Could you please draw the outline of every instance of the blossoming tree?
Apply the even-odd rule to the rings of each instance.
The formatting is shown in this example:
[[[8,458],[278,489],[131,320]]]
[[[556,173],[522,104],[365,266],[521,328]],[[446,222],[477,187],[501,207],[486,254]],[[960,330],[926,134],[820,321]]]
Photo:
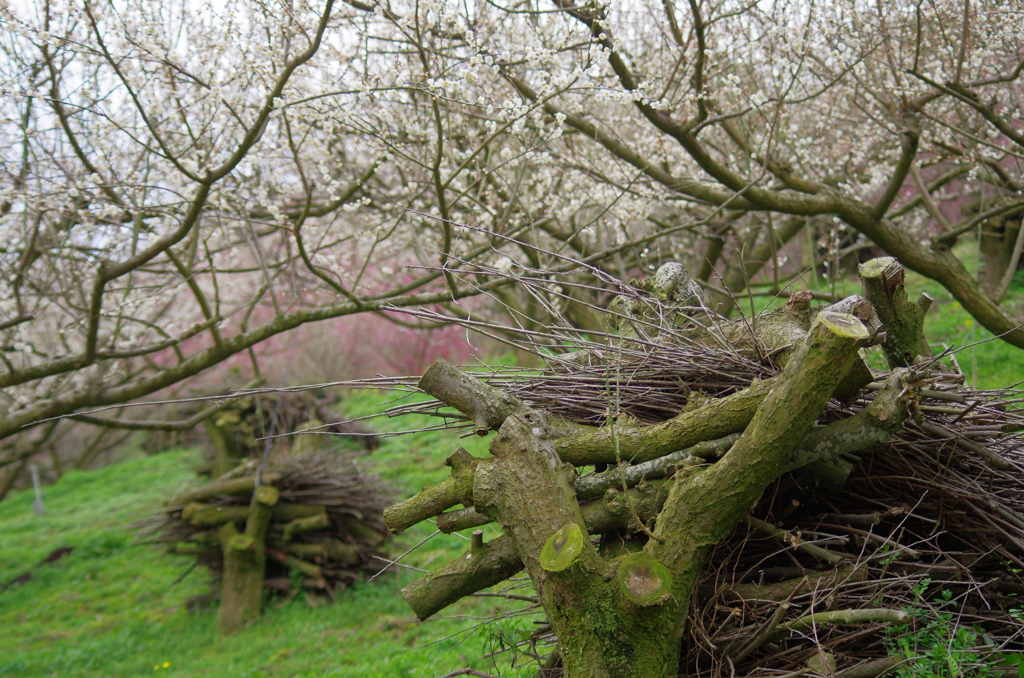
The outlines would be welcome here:
[[[271,336],[325,318],[435,304],[464,317],[463,299],[485,293],[525,319],[546,310],[517,294],[507,278],[482,275],[487,266],[557,269],[578,258],[623,278],[669,259],[684,260],[724,308],[749,283],[774,291],[819,260],[872,244],[946,287],[984,327],[1023,347],[1024,333],[999,302],[1019,261],[1021,246],[1024,39],[1012,9],[995,0],[816,4],[722,0],[527,3],[387,2],[33,0],[0,4],[0,173],[0,377],[5,413],[0,416],[0,465],[16,468],[63,429],[54,417],[70,416],[99,427],[144,428],[191,425],[82,412],[145,397],[247,351],[258,377],[257,344]],[[999,242],[1000,274],[981,287],[950,246],[980,229]],[[584,271],[569,296],[600,301]],[[581,303],[564,311],[580,327],[595,322]]]

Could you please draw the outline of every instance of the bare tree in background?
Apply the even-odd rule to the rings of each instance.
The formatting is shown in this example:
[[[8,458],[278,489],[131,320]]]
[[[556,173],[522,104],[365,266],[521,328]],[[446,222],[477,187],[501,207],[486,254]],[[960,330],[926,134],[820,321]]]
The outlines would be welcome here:
[[[338,316],[436,304],[459,316],[469,312],[461,300],[486,292],[529,318],[542,314],[503,280],[474,275],[474,265],[552,269],[578,258],[623,278],[672,259],[684,261],[725,309],[746,286],[775,293],[821,257],[818,239],[855,248],[873,244],[946,287],[983,326],[1024,348],[1019,322],[999,305],[1021,253],[1024,34],[1019,7],[1007,2],[699,2],[439,2],[213,3],[36,0],[0,6],[0,148],[0,358],[3,362],[0,466],[19,466],[65,427],[40,421],[146,397],[247,351],[258,378],[257,343],[303,324]],[[1002,266],[980,286],[950,248],[979,231]],[[76,414],[81,422],[123,429],[190,425]],[[583,327],[593,322],[582,306],[558,310]]]

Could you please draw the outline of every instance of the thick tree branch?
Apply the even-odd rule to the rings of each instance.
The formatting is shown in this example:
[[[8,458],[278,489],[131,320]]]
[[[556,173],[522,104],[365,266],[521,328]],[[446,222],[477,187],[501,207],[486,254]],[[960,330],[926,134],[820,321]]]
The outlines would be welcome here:
[[[351,302],[286,313],[255,329],[224,339],[223,345],[206,349],[170,368],[122,386],[97,392],[93,389],[76,391],[44,401],[37,402],[25,408],[12,411],[0,418],[0,439],[15,433],[44,419],[67,415],[82,407],[98,407],[117,404],[142,397],[195,375],[258,343],[275,335],[307,323],[358,313],[365,310],[382,310],[435,304],[451,299],[451,292],[447,291],[404,296],[384,301],[368,302],[360,308]],[[460,299],[486,292],[504,281],[497,281],[474,289],[460,290]]]

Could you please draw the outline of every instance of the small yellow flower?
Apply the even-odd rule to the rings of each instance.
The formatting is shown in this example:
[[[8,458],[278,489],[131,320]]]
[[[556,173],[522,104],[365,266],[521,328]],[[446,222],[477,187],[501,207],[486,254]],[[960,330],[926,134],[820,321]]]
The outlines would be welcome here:
[[[163,668],[169,668],[170,664],[170,662],[164,662],[162,665]]]

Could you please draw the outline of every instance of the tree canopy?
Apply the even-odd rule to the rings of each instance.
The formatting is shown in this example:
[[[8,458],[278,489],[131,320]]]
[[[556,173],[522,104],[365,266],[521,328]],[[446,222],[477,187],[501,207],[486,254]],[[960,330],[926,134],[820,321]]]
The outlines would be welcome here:
[[[33,428],[30,441],[9,442],[0,464],[18,463],[58,427],[41,421],[70,414],[98,426],[146,426],[80,411],[146,397],[247,351],[257,378],[259,342],[306,323],[340,316],[433,305],[450,318],[488,312],[487,299],[498,299],[522,323],[547,311],[492,271],[565,272],[581,261],[622,279],[670,260],[684,261],[723,312],[746,285],[777,292],[800,273],[872,245],[945,286],[985,328],[1024,348],[1019,321],[999,305],[1021,250],[1024,48],[1017,9],[998,0],[876,3],[709,0],[622,2],[327,2],[31,0],[0,5],[0,268],[0,387],[6,411],[0,418],[0,439]],[[966,269],[951,246],[981,229],[1002,238],[1005,274],[983,287]],[[586,304],[603,300],[584,267],[560,312],[580,327],[594,326]]]

